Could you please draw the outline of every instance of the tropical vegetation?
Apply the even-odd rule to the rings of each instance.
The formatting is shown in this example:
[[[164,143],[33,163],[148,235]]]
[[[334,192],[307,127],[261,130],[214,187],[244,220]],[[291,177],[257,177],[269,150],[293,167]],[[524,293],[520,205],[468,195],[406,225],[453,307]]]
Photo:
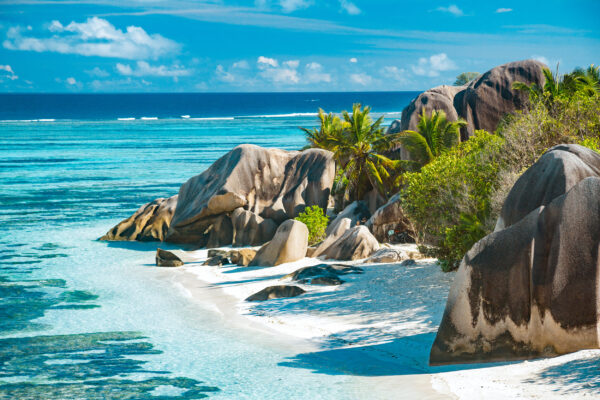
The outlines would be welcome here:
[[[456,81],[454,83],[455,86],[461,86],[466,84],[478,78],[481,74],[477,72],[463,72],[456,77]]]
[[[308,243],[310,245],[316,244],[325,238],[325,232],[329,219],[324,210],[317,205],[313,205],[305,208],[305,210],[301,213],[295,219],[303,223],[307,226],[309,232]]]

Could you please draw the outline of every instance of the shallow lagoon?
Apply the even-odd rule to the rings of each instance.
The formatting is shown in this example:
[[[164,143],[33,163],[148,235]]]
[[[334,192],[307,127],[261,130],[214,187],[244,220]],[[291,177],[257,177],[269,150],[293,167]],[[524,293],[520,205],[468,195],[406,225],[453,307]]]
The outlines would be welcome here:
[[[0,218],[4,232],[0,241],[0,331],[0,398],[136,398],[185,399],[208,397],[223,398],[353,398],[358,382],[354,377],[326,368],[297,368],[285,366],[287,360],[308,349],[305,343],[236,325],[206,305],[194,303],[152,264],[156,243],[107,243],[94,240],[119,221],[153,198],[175,194],[182,182],[203,170],[224,153],[239,143],[251,143],[296,150],[304,145],[304,137],[297,127],[314,125],[314,116],[253,120],[182,121],[27,122],[0,123]]]

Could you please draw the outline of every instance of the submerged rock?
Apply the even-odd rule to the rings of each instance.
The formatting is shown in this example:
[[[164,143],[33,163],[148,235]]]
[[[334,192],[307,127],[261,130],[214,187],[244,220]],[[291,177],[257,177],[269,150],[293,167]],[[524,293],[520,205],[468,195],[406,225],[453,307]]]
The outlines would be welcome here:
[[[122,221],[100,238],[100,240],[117,241],[164,241],[177,203],[178,196],[173,196],[169,198],[159,198],[141,207],[130,217]]]
[[[556,355],[599,346],[600,316],[598,312],[600,265],[598,249],[600,242],[600,177],[588,177],[576,184],[568,192],[533,210],[522,219],[505,229],[494,232],[476,243],[463,259],[451,288],[443,318],[431,351],[430,364],[507,360]]]
[[[277,230],[272,240],[261,247],[252,261],[249,266],[274,266],[303,259],[306,254],[308,243],[308,229],[305,224],[299,221],[290,219],[282,223]]]
[[[343,235],[323,251],[321,255],[328,259],[345,260],[355,260],[367,258],[375,251],[379,249],[379,244],[366,226],[362,225],[347,230]]]
[[[305,293],[305,290],[297,286],[283,285],[279,285],[277,286],[271,286],[264,289],[246,298],[246,301],[263,301],[280,298],[284,298],[295,297]]]
[[[177,256],[173,253],[169,251],[158,248],[156,254],[155,260],[157,266],[168,267],[176,267],[184,265],[184,262]]]

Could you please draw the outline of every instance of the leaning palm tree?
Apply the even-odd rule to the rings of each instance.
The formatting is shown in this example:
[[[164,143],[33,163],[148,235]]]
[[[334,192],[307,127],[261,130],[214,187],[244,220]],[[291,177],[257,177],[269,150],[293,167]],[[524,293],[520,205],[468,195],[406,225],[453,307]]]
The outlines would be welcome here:
[[[390,187],[386,184],[395,178],[395,174],[401,165],[399,161],[392,160],[381,154],[391,148],[393,143],[392,135],[385,135],[384,130],[381,126],[384,117],[378,118],[374,123],[369,114],[372,108],[368,107],[362,108],[361,104],[353,104],[352,115],[345,111],[342,113],[344,121],[347,125],[340,136],[329,140],[330,147],[334,149],[334,156],[339,166],[342,179],[338,181],[344,183],[344,200],[349,201],[363,198],[364,194],[372,188],[377,189],[380,194],[387,198]]]
[[[407,130],[394,135],[390,140],[397,140],[409,153],[414,166],[418,169],[432,161],[436,157],[457,144],[460,140],[460,129],[466,126],[467,122],[461,118],[456,121],[448,121],[445,111],[439,110],[432,111],[429,117],[423,107],[416,131]]]

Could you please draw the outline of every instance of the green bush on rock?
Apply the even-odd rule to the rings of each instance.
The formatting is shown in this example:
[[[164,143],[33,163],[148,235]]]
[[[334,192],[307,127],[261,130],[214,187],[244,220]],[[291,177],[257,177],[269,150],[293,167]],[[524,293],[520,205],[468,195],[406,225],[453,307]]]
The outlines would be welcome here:
[[[308,244],[312,245],[321,241],[325,238],[325,232],[329,218],[319,206],[315,205],[308,207],[301,213],[295,219],[303,223],[307,226],[309,231]]]
[[[503,138],[478,130],[473,137],[436,158],[419,172],[405,173],[405,187],[402,193],[402,208],[415,227],[418,243],[428,243],[427,253],[438,258],[441,266],[446,271],[456,268],[462,257],[471,246],[493,229],[494,218],[491,199],[497,184],[500,167],[500,157],[504,142]]]

